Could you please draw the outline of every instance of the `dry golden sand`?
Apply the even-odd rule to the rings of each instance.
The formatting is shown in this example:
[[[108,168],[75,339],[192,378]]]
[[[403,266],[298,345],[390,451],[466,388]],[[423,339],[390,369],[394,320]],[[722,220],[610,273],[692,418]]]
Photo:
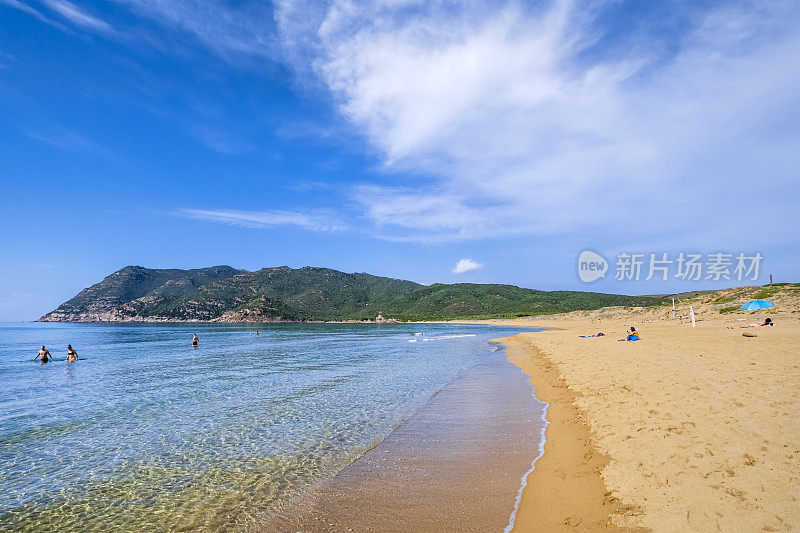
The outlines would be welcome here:
[[[668,309],[615,309],[550,317],[546,320],[518,320],[506,323],[560,328],[544,332],[520,334],[509,339],[509,359],[531,374],[539,396],[552,403],[546,449],[524,491],[517,524],[518,531],[546,531],[577,525],[577,529],[597,529],[610,524],[625,528],[647,528],[656,531],[780,531],[800,529],[800,322],[793,301],[791,310],[771,309],[769,314],[778,326],[739,329],[746,322],[754,322],[752,313],[719,314],[719,305],[708,298],[695,301],[698,327],[692,328],[688,320],[668,320]],[[628,326],[636,326],[644,338],[638,342],[618,342]],[[579,336],[604,331],[605,337],[580,339]],[[745,338],[742,332],[757,333],[757,337]],[[684,315],[687,306],[680,307],[678,315]],[[575,450],[577,440],[586,446]]]

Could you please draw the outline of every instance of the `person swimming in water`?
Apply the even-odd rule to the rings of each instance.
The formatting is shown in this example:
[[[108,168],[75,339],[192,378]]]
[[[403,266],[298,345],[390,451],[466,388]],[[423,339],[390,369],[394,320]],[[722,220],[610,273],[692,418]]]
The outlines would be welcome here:
[[[68,363],[72,363],[78,359],[78,355],[76,351],[72,348],[71,344],[68,344],[67,349],[67,359],[66,359]]]
[[[37,355],[34,359],[34,361],[41,358],[41,363],[39,364],[44,364],[53,359],[50,353],[43,344]]]
[[[199,339],[197,335],[195,334],[193,334],[192,345],[193,347],[197,347],[199,343]]]

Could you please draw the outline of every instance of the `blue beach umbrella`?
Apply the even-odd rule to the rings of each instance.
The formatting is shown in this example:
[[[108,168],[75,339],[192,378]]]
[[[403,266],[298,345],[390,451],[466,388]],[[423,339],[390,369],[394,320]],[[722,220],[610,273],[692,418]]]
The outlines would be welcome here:
[[[774,306],[774,303],[766,300],[752,300],[743,305],[740,309],[743,310],[756,310],[756,311]],[[757,321],[758,319],[758,312],[757,314]]]
[[[743,305],[740,309],[743,310],[757,310],[769,308],[775,305],[774,303],[769,301],[763,300],[752,300]]]

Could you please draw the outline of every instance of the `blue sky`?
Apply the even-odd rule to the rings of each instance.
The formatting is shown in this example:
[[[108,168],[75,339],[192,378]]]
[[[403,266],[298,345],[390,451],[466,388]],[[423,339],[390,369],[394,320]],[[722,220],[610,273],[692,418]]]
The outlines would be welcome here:
[[[765,282],[771,272],[777,281],[798,281],[800,222],[796,209],[800,191],[800,6],[795,2],[422,2],[401,0],[370,2],[131,0],[103,2],[0,0],[0,159],[3,261],[0,265],[0,320],[32,320],[111,272],[128,264],[188,268],[224,264],[245,268],[315,265],[430,282],[498,282],[545,289],[570,289],[645,294]],[[719,279],[615,280],[616,255],[623,253],[760,253],[764,257],[757,282]],[[597,251],[610,262],[608,276],[588,285],[578,280],[576,258],[585,248]]]

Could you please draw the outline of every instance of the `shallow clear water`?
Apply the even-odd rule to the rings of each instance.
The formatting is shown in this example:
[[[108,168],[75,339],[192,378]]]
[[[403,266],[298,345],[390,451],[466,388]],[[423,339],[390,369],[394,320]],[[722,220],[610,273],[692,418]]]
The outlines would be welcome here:
[[[332,475],[386,435],[466,367],[499,357],[491,338],[516,333],[520,329],[474,325],[439,325],[285,324],[250,326],[224,325],[104,325],[26,324],[0,326],[0,529],[108,530],[246,529],[315,481]],[[57,360],[42,366],[32,360],[41,344],[46,344]],[[70,365],[64,362],[67,342],[77,349],[82,360]],[[201,338],[197,350],[190,345],[193,331]]]

